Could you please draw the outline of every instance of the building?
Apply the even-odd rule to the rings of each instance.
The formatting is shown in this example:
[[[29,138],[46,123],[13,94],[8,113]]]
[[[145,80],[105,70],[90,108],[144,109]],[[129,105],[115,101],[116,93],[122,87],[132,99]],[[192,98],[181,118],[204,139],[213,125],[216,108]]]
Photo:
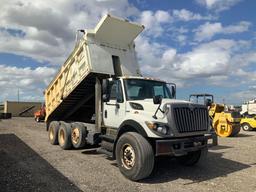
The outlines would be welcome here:
[[[9,101],[5,101],[4,104],[4,113],[11,113],[12,115],[12,117],[20,117],[18,116],[25,117],[32,117],[34,116],[34,112],[40,109],[42,105],[42,103],[40,102],[25,102]]]

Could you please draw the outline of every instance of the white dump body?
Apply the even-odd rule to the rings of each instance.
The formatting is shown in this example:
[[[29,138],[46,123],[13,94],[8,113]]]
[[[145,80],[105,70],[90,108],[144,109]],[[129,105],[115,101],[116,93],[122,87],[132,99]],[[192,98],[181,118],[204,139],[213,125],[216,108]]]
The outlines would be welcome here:
[[[92,91],[92,89],[86,90],[86,81],[90,79],[90,84],[93,80],[93,77],[104,75],[109,76],[116,75],[114,67],[117,63],[113,61],[113,57],[118,58],[119,71],[122,76],[130,75],[135,76],[140,76],[140,72],[136,57],[135,50],[134,40],[144,28],[144,26],[138,24],[127,22],[129,21],[106,15],[98,24],[95,29],[86,31],[82,39],[77,44],[75,48],[66,61],[56,76],[45,91],[46,113],[46,120],[54,112],[59,115],[68,111],[70,106],[75,106],[80,99],[79,96],[75,95],[78,88],[81,83],[84,83],[82,87],[80,86],[81,91],[85,92]],[[72,93],[72,98],[68,101],[69,98]],[[62,102],[66,100],[66,104]]]
[[[241,114],[243,114],[247,112],[249,115],[253,115],[256,114],[256,103],[247,103],[249,104],[244,104],[242,105],[242,109]]]

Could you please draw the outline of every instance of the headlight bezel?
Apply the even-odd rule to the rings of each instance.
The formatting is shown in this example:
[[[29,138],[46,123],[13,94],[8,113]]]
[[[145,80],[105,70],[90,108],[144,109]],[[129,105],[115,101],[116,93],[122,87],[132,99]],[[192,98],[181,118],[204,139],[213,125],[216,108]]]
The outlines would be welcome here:
[[[161,135],[168,136],[170,133],[170,128],[167,124],[159,122],[146,121],[145,123],[149,129]]]

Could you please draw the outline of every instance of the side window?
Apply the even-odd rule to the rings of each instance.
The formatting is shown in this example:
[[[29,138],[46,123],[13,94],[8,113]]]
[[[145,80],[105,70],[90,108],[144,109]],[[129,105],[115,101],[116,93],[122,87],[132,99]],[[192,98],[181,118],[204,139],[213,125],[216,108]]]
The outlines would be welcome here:
[[[112,86],[111,88],[110,97],[111,100],[115,100],[117,95],[117,86],[116,81]]]
[[[116,100],[116,101],[121,103],[122,101],[123,103],[123,97],[121,83],[118,79],[117,81],[115,81],[111,88],[110,96],[110,100]]]
[[[119,79],[117,82],[117,102],[122,103],[123,101],[123,96],[121,82]]]
[[[154,95],[157,96],[155,95],[160,95],[164,97],[165,99],[165,94],[163,88],[163,86],[154,86]]]
[[[141,90],[141,87],[137,86],[133,86],[129,88],[128,93],[130,98],[134,98],[138,97],[139,93],[139,90]]]

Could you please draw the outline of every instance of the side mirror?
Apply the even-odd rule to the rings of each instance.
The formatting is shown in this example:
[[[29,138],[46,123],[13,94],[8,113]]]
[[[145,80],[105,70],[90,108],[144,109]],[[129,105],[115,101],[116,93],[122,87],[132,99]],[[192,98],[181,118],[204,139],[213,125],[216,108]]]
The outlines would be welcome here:
[[[105,94],[109,94],[109,80],[107,79],[103,79],[102,82],[102,94],[104,95]]]
[[[102,82],[102,98],[103,102],[109,102],[110,98],[109,88],[110,84],[109,80],[107,79],[103,79]]]
[[[110,98],[110,94],[103,94],[102,98],[103,102],[109,102]]]
[[[102,82],[102,98],[103,102],[109,102],[110,98],[110,92],[112,85],[113,87],[114,82],[113,80],[107,79],[103,79]]]
[[[206,99],[205,104],[207,107],[210,107],[212,103],[212,100],[210,99]]]
[[[161,104],[162,102],[162,96],[161,95],[157,95],[153,97],[153,103],[156,104]]]

